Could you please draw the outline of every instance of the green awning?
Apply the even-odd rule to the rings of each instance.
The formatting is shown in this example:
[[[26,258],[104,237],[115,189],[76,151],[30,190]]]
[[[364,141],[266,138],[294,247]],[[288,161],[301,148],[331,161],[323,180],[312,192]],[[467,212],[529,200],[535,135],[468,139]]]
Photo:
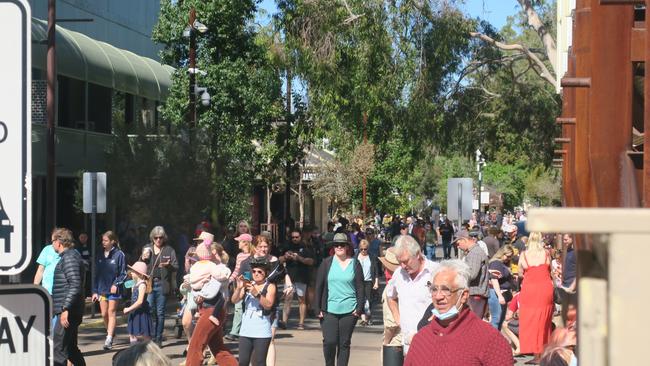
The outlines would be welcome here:
[[[164,101],[171,86],[171,75],[175,69],[151,59],[137,55],[129,51],[117,48],[107,43],[95,40],[83,34],[69,30],[57,25],[56,34],[57,70],[58,74],[77,79],[86,81],[123,92],[145,97],[152,100]],[[46,61],[47,47],[44,41],[47,37],[47,22],[32,17],[32,67],[42,70],[46,70]]]

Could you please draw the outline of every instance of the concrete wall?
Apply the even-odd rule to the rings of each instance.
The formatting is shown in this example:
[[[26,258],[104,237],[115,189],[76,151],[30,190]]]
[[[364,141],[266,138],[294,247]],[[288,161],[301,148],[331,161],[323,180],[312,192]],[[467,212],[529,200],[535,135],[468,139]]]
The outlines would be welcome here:
[[[56,19],[83,18],[92,18],[93,22],[69,22],[61,23],[65,28],[82,33],[92,38],[111,44],[115,47],[128,50],[136,54],[158,60],[158,51],[162,48],[151,40],[151,34],[158,18],[160,7],[160,1],[153,0],[56,0]],[[47,0],[29,0],[32,10],[32,17],[47,20]]]

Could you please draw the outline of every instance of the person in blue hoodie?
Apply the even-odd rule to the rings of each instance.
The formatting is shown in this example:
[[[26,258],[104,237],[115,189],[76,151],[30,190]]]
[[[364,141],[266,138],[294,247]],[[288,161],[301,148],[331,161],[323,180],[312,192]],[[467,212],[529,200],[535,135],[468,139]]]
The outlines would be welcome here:
[[[120,250],[117,235],[111,231],[106,231],[102,237],[102,242],[103,252],[98,253],[93,270],[95,271],[95,279],[92,288],[92,302],[99,301],[101,313],[107,330],[107,336],[103,347],[106,351],[112,349],[114,335],[116,324],[116,312],[122,293],[123,282],[127,279],[125,254]]]

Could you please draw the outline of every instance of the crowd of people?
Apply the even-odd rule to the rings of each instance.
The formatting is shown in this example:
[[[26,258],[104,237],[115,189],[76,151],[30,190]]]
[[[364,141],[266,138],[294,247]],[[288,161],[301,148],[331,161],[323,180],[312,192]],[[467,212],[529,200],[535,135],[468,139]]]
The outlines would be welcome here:
[[[336,217],[322,234],[317,228],[288,228],[286,240],[264,231],[255,236],[247,222],[242,220],[221,240],[216,240],[212,226],[203,221],[197,228],[193,239],[184,246],[170,246],[170,238],[162,225],[151,228],[147,242],[139,247],[137,255],[123,253],[118,236],[112,231],[104,232],[93,263],[88,248],[88,234],[80,233],[76,241],[70,229],[58,228],[52,232],[51,243],[40,252],[34,284],[41,284],[53,296],[54,365],[86,364],[77,344],[78,328],[82,321],[86,300],[98,304],[106,332],[103,349],[112,351],[119,312],[126,316],[130,350],[116,353],[113,361],[149,359],[161,364],[171,364],[159,350],[164,346],[165,318],[171,315],[167,306],[179,302],[178,323],[188,340],[181,365],[203,365],[205,356],[218,365],[276,365],[275,336],[279,329],[305,330],[307,318],[318,319],[323,339],[323,358],[326,365],[346,366],[349,361],[354,328],[377,324],[372,311],[382,312],[384,365],[508,365],[521,355],[533,355],[528,364],[575,365],[575,319],[576,261],[572,236],[566,233],[558,244],[553,236],[524,232],[525,215],[498,215],[494,213],[475,216],[458,226],[444,216],[434,218],[377,214],[371,221]],[[238,357],[233,356],[226,342],[238,343]],[[298,315],[291,315],[294,296],[298,301]]]

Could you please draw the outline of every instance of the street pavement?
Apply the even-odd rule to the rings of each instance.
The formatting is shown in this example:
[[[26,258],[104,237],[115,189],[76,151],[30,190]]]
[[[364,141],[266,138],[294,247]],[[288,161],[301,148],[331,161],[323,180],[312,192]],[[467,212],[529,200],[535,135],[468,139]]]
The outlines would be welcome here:
[[[307,319],[305,323],[306,329],[300,330],[294,329],[297,322],[290,320],[288,330],[278,330],[276,337],[276,365],[281,366],[324,365],[322,350],[322,336],[317,319]],[[129,342],[124,318],[118,316],[118,323],[113,350],[107,351],[102,349],[105,338],[105,330],[101,319],[97,315],[93,320],[87,315],[79,332],[79,346],[84,355],[87,364],[100,366],[111,365],[113,355],[120,350],[127,348]],[[383,326],[381,322],[381,308],[377,306],[374,313],[375,325],[365,327],[357,326],[353,334],[349,366],[372,366],[381,365],[381,350]],[[165,339],[162,350],[172,361],[172,365],[177,365],[184,360],[182,353],[187,344],[186,338],[176,338],[174,326],[175,322],[174,318],[167,318],[165,326]],[[232,353],[237,357],[237,343],[226,341],[226,345],[230,348]],[[516,365],[522,365],[532,357],[516,358]],[[291,312],[297,317],[297,307]]]
[[[308,319],[305,324],[306,330],[277,330],[276,343],[277,365],[319,365],[324,364],[322,349],[322,336],[317,319]],[[102,347],[105,337],[103,323],[96,318],[85,320],[84,328],[79,330],[79,346],[84,355],[87,365],[110,365],[113,355],[120,350],[128,347],[128,339],[126,324],[119,324],[116,330],[117,337],[114,342],[113,351],[104,351]],[[380,324],[366,327],[357,327],[353,335],[350,365],[366,366],[374,366],[380,364],[381,353],[382,328]],[[163,343],[163,352],[172,359],[172,364],[176,365],[183,360],[182,353],[188,343],[185,338],[177,339],[173,333],[174,319],[167,319],[165,330],[166,339]],[[237,342],[225,342],[236,357],[237,354]],[[290,322],[289,326],[296,326],[295,322]]]
[[[306,319],[305,330],[294,330],[297,322],[290,319],[288,330],[278,330],[276,337],[276,362],[277,366],[320,365],[324,364],[322,349],[322,333],[317,319]],[[113,350],[105,352],[102,347],[105,339],[105,330],[100,317],[97,315],[93,320],[87,315],[79,331],[79,346],[88,364],[102,366],[111,364],[112,356],[118,351],[128,347],[129,342],[124,317],[118,316],[118,325]],[[353,334],[349,366],[372,366],[381,365],[382,335],[383,331],[381,306],[376,305],[373,314],[375,325],[365,327],[357,326]],[[165,325],[165,335],[166,339],[163,343],[163,353],[170,357],[173,365],[177,365],[184,360],[182,353],[187,345],[186,337],[176,338],[174,328],[175,318],[167,317]],[[225,342],[235,356],[237,355],[237,342]],[[515,359],[515,365],[522,365],[532,357],[520,357]],[[174,314],[174,304],[169,304],[167,314]],[[436,254],[439,259],[442,255],[441,246],[437,246]],[[298,311],[295,303],[291,315],[297,317]]]

